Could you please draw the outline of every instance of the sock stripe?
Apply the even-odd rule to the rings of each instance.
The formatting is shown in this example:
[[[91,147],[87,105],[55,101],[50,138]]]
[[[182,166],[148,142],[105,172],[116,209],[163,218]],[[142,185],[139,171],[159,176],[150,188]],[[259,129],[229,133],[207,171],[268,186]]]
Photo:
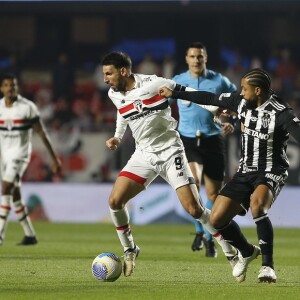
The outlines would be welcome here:
[[[126,224],[126,225],[118,227],[116,227],[116,230],[125,230],[129,228],[129,224]]]
[[[10,210],[12,208],[9,206],[1,205],[0,208],[7,209],[5,210]]]
[[[15,211],[16,214],[20,213],[25,210],[25,206],[22,206],[21,208]]]
[[[268,218],[268,214],[265,214],[261,216],[256,218],[253,218],[254,222],[257,222],[262,220],[266,218]]]

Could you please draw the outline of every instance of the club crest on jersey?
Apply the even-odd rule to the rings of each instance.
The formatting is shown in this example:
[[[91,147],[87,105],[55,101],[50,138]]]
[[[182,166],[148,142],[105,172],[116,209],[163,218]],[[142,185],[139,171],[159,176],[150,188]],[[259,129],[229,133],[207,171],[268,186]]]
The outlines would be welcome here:
[[[271,118],[269,114],[265,113],[263,116],[261,122],[262,120],[262,126],[265,128],[267,128],[269,125],[271,121]]]
[[[143,105],[141,100],[135,100],[133,103],[134,107],[138,112],[142,112],[143,110]]]

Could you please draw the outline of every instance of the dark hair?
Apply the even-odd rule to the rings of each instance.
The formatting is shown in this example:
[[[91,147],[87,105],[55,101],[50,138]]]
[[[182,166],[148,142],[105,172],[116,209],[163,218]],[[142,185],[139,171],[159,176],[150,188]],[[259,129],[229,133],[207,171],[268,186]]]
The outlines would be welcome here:
[[[272,92],[271,87],[271,79],[269,75],[265,70],[258,68],[251,70],[242,77],[247,80],[248,84],[259,87],[268,92]]]
[[[124,67],[127,69],[131,69],[132,67],[132,62],[128,54],[127,54],[123,52],[112,52],[103,57],[102,64],[103,65],[113,65],[117,68],[121,68]]]
[[[200,42],[193,42],[189,44],[187,48],[187,49],[186,53],[190,48],[203,49],[206,54],[207,54],[207,50],[205,45]]]
[[[15,75],[11,73],[5,73],[1,75],[1,84],[0,82],[1,86],[3,82],[5,80],[12,80],[17,79]]]

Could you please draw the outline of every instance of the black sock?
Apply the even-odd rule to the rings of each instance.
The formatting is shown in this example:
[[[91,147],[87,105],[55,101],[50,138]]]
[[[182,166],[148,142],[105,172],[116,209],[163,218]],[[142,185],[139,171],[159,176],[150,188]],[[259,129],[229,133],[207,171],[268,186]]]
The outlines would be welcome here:
[[[272,268],[274,268],[273,257],[273,240],[274,238],[273,227],[269,218],[267,214],[261,217],[255,218],[254,218],[257,228],[257,234],[262,255],[262,265],[264,266],[268,266]]]
[[[252,255],[253,251],[253,245],[249,244],[245,237],[241,231],[240,228],[236,222],[232,220],[229,224],[220,229],[217,229],[221,234],[225,240],[227,240],[229,243],[240,251],[243,257],[248,257]]]

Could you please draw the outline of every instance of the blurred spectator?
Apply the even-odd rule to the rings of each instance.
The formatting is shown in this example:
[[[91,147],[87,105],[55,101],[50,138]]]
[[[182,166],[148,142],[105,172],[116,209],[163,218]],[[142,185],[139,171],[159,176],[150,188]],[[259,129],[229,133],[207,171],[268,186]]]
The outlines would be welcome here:
[[[72,110],[74,114],[75,118],[76,125],[78,126],[81,131],[83,131],[87,132],[91,130],[93,124],[92,123],[92,118],[89,110],[89,106],[88,101],[80,97],[77,98],[73,100]]]
[[[74,82],[74,77],[75,72],[73,67],[70,61],[69,62],[69,57],[67,53],[63,52],[59,54],[57,62],[54,67],[52,75],[53,91],[53,95],[55,100],[60,97],[63,97],[69,101],[71,98],[71,93]]]
[[[284,48],[280,53],[280,59],[275,70],[275,75],[281,79],[282,83],[282,93],[285,94],[289,94],[292,92],[296,78],[297,72],[297,67],[294,61],[292,60],[290,51],[288,48]]]
[[[161,70],[159,66],[153,59],[151,54],[150,53],[146,53],[142,61],[138,64],[137,69],[137,73],[151,75],[155,74],[156,75],[160,76],[161,74]]]
[[[104,105],[101,97],[98,91],[95,91],[92,96],[91,99],[89,106],[90,113],[92,120],[91,130],[94,131],[99,131],[103,130],[104,114]]]
[[[99,92],[103,102],[104,101],[107,99],[107,93],[109,89],[109,85],[104,82],[103,67],[101,63],[102,59],[102,57],[101,56],[99,64],[96,67],[94,71],[93,78],[95,85]]]
[[[76,123],[72,122],[62,123],[60,118],[55,116],[52,122],[50,134],[51,134],[51,138],[56,146],[57,150],[60,155],[69,155],[78,152],[82,144],[81,139],[80,130]]]
[[[62,97],[60,97],[56,100],[55,105],[55,109],[54,114],[56,119],[59,119],[61,124],[72,122],[75,117],[67,102],[66,98]]]
[[[36,92],[33,96],[34,101],[37,106],[38,107],[40,112],[40,116],[46,126],[49,126],[52,119],[54,115],[54,105],[52,101],[52,91],[45,84],[41,84],[41,86]]]
[[[162,63],[162,77],[167,78],[173,78],[175,70],[176,65],[175,61],[171,55],[166,55]]]

